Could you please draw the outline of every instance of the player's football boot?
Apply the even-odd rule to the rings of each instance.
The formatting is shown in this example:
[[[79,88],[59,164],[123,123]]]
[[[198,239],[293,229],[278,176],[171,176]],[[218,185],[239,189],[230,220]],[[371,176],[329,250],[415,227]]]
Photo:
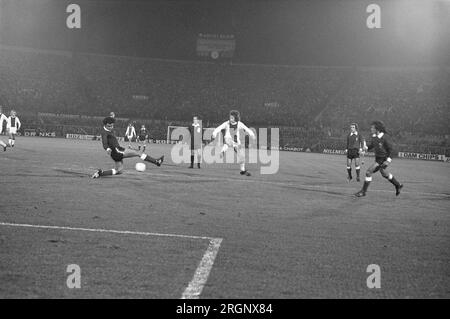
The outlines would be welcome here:
[[[164,155],[162,156],[158,159],[156,160],[156,164],[158,167],[161,166],[162,162],[163,164],[164,159]]]
[[[353,194],[357,197],[362,197],[366,196],[366,192],[362,190],[360,191],[355,194]]]
[[[240,175],[251,176],[251,174],[246,170],[244,171],[240,171]]]
[[[189,167],[191,169],[195,168],[194,167],[192,163]]]
[[[100,169],[98,170],[96,170],[98,171],[94,173],[91,178],[95,179],[100,177],[100,176],[103,171]]]
[[[398,185],[400,186],[396,186],[396,196],[399,196],[400,192],[403,187],[403,184]]]

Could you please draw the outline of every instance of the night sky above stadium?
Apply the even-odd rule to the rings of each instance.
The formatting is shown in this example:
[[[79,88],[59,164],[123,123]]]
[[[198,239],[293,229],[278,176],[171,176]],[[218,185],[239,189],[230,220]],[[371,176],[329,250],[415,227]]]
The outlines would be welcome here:
[[[129,1],[111,0],[107,1],[1,0],[0,23],[0,44],[49,49],[174,59],[202,59],[198,51],[199,34],[233,37],[232,52],[223,54],[218,48],[219,57],[232,58],[233,62],[312,65],[448,65],[450,46],[450,1],[345,1]],[[79,9],[79,26],[71,27],[66,24],[75,12],[69,4],[75,4]],[[211,59],[210,54],[204,54],[203,59]]]

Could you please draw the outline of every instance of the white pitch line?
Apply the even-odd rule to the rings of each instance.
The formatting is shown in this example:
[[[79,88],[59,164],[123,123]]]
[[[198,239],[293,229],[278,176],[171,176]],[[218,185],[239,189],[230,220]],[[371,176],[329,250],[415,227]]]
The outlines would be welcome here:
[[[81,228],[76,227],[56,226],[43,225],[21,224],[2,222],[0,222],[0,226],[23,227],[33,228],[50,229],[65,230],[94,232],[105,233],[126,234],[133,235],[152,236],[167,237],[186,238],[193,239],[212,240],[217,238],[199,236],[187,235],[173,234],[157,233],[147,232],[129,231],[113,230],[103,229]]]
[[[211,239],[209,246],[198,266],[194,275],[188,286],[182,295],[181,299],[198,299],[206,283],[213,265],[222,241],[219,237],[215,239]]]
[[[198,236],[172,234],[154,233],[148,232],[126,231],[102,229],[80,228],[75,227],[57,226],[41,225],[23,224],[0,222],[0,226],[20,227],[29,228],[51,229],[62,230],[83,231],[118,234],[152,236],[170,237],[196,239],[209,240],[209,245],[198,266],[193,277],[188,286],[183,293],[181,299],[198,299],[206,283],[223,239],[221,238],[217,238]]]

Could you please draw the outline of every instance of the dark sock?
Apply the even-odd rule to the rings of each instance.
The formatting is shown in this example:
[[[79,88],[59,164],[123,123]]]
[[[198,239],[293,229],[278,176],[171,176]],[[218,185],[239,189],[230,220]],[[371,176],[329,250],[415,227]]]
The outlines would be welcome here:
[[[362,189],[363,192],[367,192],[370,182],[371,181],[365,181]]]
[[[191,166],[193,166],[194,162],[194,155],[191,155]]]
[[[352,175],[351,168],[347,168],[348,176],[351,180],[352,179]]]
[[[113,175],[113,170],[108,170],[100,172],[99,176],[108,176]]]
[[[360,177],[360,169],[356,169],[356,173],[358,178]]]
[[[143,158],[143,160],[151,163],[156,164],[157,160],[148,155],[147,154],[144,160]]]
[[[389,180],[395,187],[399,187],[400,185],[400,183],[394,178],[396,177],[391,177],[393,178]]]

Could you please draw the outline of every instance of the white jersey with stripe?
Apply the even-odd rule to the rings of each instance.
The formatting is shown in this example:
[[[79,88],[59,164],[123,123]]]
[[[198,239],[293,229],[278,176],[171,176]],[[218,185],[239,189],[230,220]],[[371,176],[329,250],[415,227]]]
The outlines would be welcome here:
[[[126,134],[127,137],[132,137],[136,136],[136,132],[134,127],[132,125],[131,127],[127,127]]]
[[[18,117],[13,117],[11,116],[7,118],[7,129],[10,129],[15,127],[18,131],[19,129],[20,131],[21,123]]]
[[[236,141],[239,145],[241,143],[240,138],[240,131],[244,131],[250,136],[254,139],[255,135],[254,132],[248,128],[245,124],[239,121],[234,123],[229,122],[231,121],[226,121],[214,130],[212,135],[214,139],[220,131],[225,130],[225,138],[232,138],[231,130],[233,129],[234,130],[233,135],[237,136]]]

